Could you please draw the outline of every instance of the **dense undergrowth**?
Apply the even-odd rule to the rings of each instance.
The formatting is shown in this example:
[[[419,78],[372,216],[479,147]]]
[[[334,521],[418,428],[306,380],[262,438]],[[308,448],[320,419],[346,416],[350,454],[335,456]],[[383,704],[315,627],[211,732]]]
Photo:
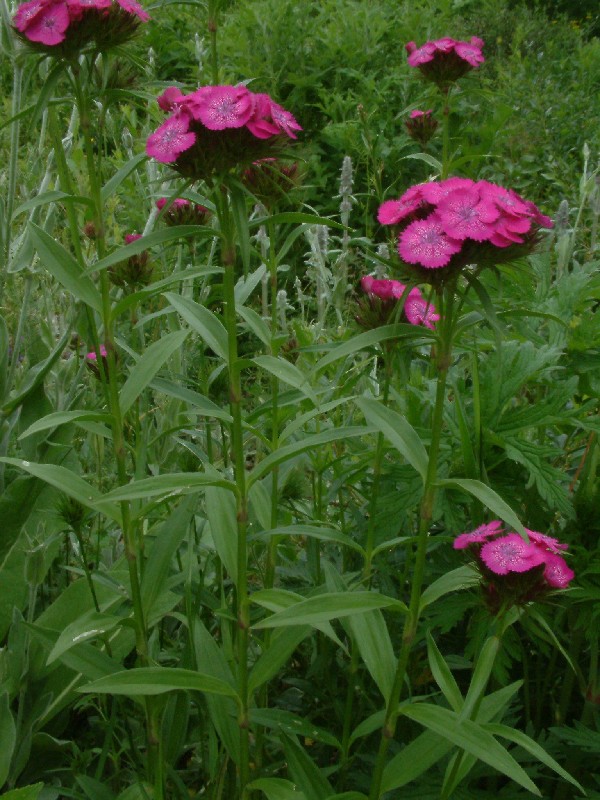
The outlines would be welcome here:
[[[600,798],[598,464],[600,375],[599,272],[600,42],[595,4],[445,1],[263,0],[156,5],[133,39],[113,48],[102,37],[105,15],[85,29],[78,0],[67,6],[81,42],[58,58],[47,43],[66,18],[54,2],[55,19],[31,51],[24,41],[41,13],[35,5],[19,39],[10,20],[16,9],[3,6],[0,336],[0,786],[7,800],[182,798],[297,800],[440,798]],[[484,55],[450,56],[467,73],[451,83],[424,81],[428,60],[409,66],[404,45],[442,39],[435,58],[480,37]],[[140,10],[125,0],[110,7],[117,36]],[[414,129],[438,122],[429,141],[415,141]],[[456,536],[477,529],[467,549]]]

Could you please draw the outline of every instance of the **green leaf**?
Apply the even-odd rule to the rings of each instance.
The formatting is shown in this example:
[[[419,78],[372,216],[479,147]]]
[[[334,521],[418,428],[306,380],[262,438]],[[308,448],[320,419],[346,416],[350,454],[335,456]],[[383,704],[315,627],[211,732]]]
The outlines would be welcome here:
[[[122,618],[110,614],[98,613],[95,609],[82,615],[61,632],[48,657],[47,664],[49,665],[62,656],[66,651],[80,643],[97,638],[110,631],[122,623]]]
[[[397,610],[406,611],[406,606],[399,601],[375,592],[349,592],[331,593],[314,596],[299,602],[253,625],[254,629],[272,628],[290,625],[313,625],[334,619],[364,612],[379,608],[393,607]]]
[[[425,608],[447,593],[472,587],[479,584],[480,577],[473,567],[468,565],[464,565],[444,574],[427,587],[422,593],[419,609],[419,616]]]
[[[250,227],[258,227],[267,223],[274,225],[286,223],[297,224],[324,225],[341,230],[343,230],[345,226],[332,219],[302,212],[282,212],[267,217],[255,218],[250,223]]]
[[[90,680],[95,680],[101,677],[119,672],[122,668],[122,664],[91,644],[79,643],[64,651],[59,657],[60,662],[66,667]],[[34,638],[49,652],[53,649],[60,635],[56,631],[33,624],[25,623]]]
[[[44,787],[44,783],[37,783],[37,784],[11,790],[2,794],[2,800],[38,800],[40,794]]]
[[[226,696],[238,699],[237,693],[230,684],[223,680],[191,670],[177,668],[155,667],[145,667],[127,670],[105,677],[79,688],[77,691],[84,693],[125,695],[130,697],[157,695],[172,691],[181,690],[197,691]]]
[[[150,384],[152,388],[158,391],[180,400],[192,407],[190,410],[194,411],[200,415],[219,419],[227,423],[231,423],[232,419],[230,414],[208,398],[194,391],[178,385],[164,379],[154,379]]]
[[[0,748],[0,787],[4,785],[8,777],[11,763],[16,741],[16,729],[15,722],[10,707],[8,692],[5,692],[0,695],[0,741],[2,745]]]
[[[440,735],[431,731],[427,730],[408,743],[401,751],[394,756],[386,766],[384,770],[381,789],[385,793],[402,787],[419,777],[450,752],[453,746]]]
[[[333,345],[329,352],[318,361],[314,368],[314,372],[318,373],[324,368],[334,362],[386,340],[400,338],[418,338],[427,341],[435,337],[433,333],[421,328],[405,323],[382,326],[376,329],[359,334],[342,343]]]
[[[3,316],[0,314],[0,404],[4,401],[5,394],[9,388],[6,384],[7,377],[8,359],[10,344],[10,338],[7,326]]]
[[[19,389],[17,394],[12,396],[5,403],[1,410],[3,416],[7,417],[17,408],[22,405],[32,392],[36,391],[38,387],[43,381],[54,365],[59,359],[63,353],[66,346],[71,337],[71,329],[67,327],[64,334],[58,342],[56,346],[45,360],[34,365],[27,373],[24,380]]]
[[[102,313],[102,299],[100,293],[88,275],[84,273],[83,268],[71,254],[59,243],[40,227],[30,221],[29,228],[35,248],[42,263],[61,285],[77,299],[83,302],[99,313]]]
[[[419,152],[420,153],[415,153],[404,156],[401,160],[408,159],[419,160],[425,162],[435,170],[437,174],[441,174],[443,167],[442,163],[437,159],[427,153]]]
[[[273,636],[267,648],[261,655],[253,666],[249,676],[248,684],[250,695],[259,687],[274,677],[288,660],[299,644],[311,631],[311,626],[293,626],[288,629],[284,629],[277,635]]]
[[[76,775],[75,778],[77,782],[82,789],[89,800],[114,800],[115,794],[105,785],[94,779],[84,775]]]
[[[237,185],[230,187],[231,210],[234,218],[244,274],[247,274],[250,266],[250,238],[248,222],[248,214],[246,204],[246,192]]]
[[[18,459],[3,457],[0,461],[20,468],[50,485],[58,489],[79,502],[84,506],[93,510],[97,510],[97,503],[102,502],[103,506],[102,511],[109,517],[120,524],[121,520],[120,512],[117,506],[111,502],[107,495],[103,495],[95,488],[74,472],[62,466],[50,464],[40,464]]]
[[[361,657],[387,704],[392,690],[397,663],[388,629],[382,613],[378,609],[364,614],[358,614],[350,617],[346,623],[350,629],[359,651]]]
[[[254,358],[253,362],[280,380],[297,389],[312,401],[315,406],[319,406],[319,402],[312,388],[309,383],[309,378],[294,364],[280,357],[276,357],[269,355],[261,355]]]
[[[496,656],[500,648],[500,639],[496,636],[490,636],[483,645],[477,659],[467,694],[462,708],[459,712],[459,720],[463,720],[471,717],[480,699],[484,693],[492,671]]]
[[[182,225],[165,228],[145,235],[141,238],[131,243],[117,249],[107,256],[88,267],[85,274],[89,276],[140,253],[152,247],[165,244],[185,237],[213,237],[215,233],[214,229],[192,225]]]
[[[148,159],[145,153],[141,153],[134,156],[121,167],[107,182],[102,188],[101,193],[101,199],[103,206],[112,195],[129,175],[142,163]]]
[[[326,777],[305,750],[298,744],[297,740],[284,734],[281,736],[289,771],[294,781],[309,800],[325,800],[334,792]]]
[[[297,790],[294,783],[285,779],[277,778],[260,778],[248,784],[247,788],[251,791],[262,791],[268,800],[306,800],[306,796]]]
[[[222,478],[215,471],[206,473],[191,472],[187,473],[170,473],[130,482],[124,486],[119,487],[104,495],[100,495],[96,502],[104,507],[107,502],[117,502],[140,499],[145,499],[163,495],[168,496],[186,495],[197,492],[208,486],[220,486],[235,491],[236,485]]]
[[[147,619],[155,602],[165,587],[167,577],[171,569],[171,563],[182,540],[186,537],[190,522],[196,509],[196,499],[192,497],[182,501],[168,517],[162,521],[150,543],[145,543],[145,548],[148,555],[145,561],[141,585],[142,608]],[[149,534],[145,539],[150,539]]]
[[[350,791],[344,793],[332,795],[325,800],[368,800],[368,797],[364,793],[355,791]]]
[[[373,432],[373,428],[366,426],[348,426],[332,429],[308,436],[292,444],[281,447],[276,450],[257,464],[248,478],[248,487],[266,474],[271,471],[273,467],[305,451],[318,448],[324,444],[364,435]]]
[[[464,491],[474,496],[479,500],[497,516],[499,517],[522,536],[526,536],[525,529],[514,512],[502,498],[492,489],[479,481],[471,479],[444,479],[436,481],[438,486],[444,488],[456,488]]]
[[[380,402],[372,398],[363,398],[357,399],[357,404],[364,414],[367,421],[376,427],[413,467],[425,482],[428,464],[428,454],[422,442],[417,433],[407,420],[401,415],[385,406]]]
[[[436,645],[430,632],[431,631],[427,631],[427,640],[428,660],[431,671],[435,681],[439,687],[448,703],[455,712],[460,712],[463,706],[464,702],[461,692],[448,666]]]
[[[137,291],[122,297],[119,301],[115,303],[111,311],[111,318],[116,319],[123,313],[148,298],[175,284],[201,277],[206,277],[215,274],[220,274],[223,272],[222,268],[216,267],[205,267],[197,269],[185,269],[179,270],[160,280],[147,285]],[[138,320],[136,327],[140,327],[142,321]]]
[[[225,568],[237,586],[238,568],[237,556],[238,534],[236,515],[237,511],[235,498],[233,494],[220,487],[207,487],[205,494],[206,511],[215,548]]]
[[[341,750],[341,744],[329,731],[312,723],[309,719],[302,718],[290,712],[276,708],[255,708],[250,711],[250,720],[254,724],[273,729],[278,729],[290,735],[303,737],[326,744]]]
[[[73,410],[71,411],[61,411],[50,414],[38,420],[31,425],[19,436],[19,441],[39,432],[50,429],[66,424],[92,421],[110,424],[112,419],[111,415],[105,413],[81,410]]]
[[[52,190],[38,195],[19,205],[13,213],[13,218],[22,213],[50,203],[61,202],[74,202],[88,205],[92,205],[92,201],[88,198],[84,196],[71,195],[67,193],[57,190]]]
[[[259,314],[251,308],[243,305],[236,305],[236,311],[244,321],[249,329],[266,347],[270,347],[272,339],[271,335],[270,328]]]
[[[491,734],[508,740],[521,747],[559,775],[565,780],[577,787],[584,794],[586,793],[580,783],[565,770],[538,744],[524,733],[511,727],[498,723],[486,723],[482,727]]]
[[[420,703],[415,703],[402,709],[401,713],[420,724],[489,765],[537,796],[542,795],[527,774],[511,755],[479,724],[466,719],[460,721],[455,712],[436,706]]]
[[[173,307],[191,327],[195,331],[199,334],[208,346],[221,358],[228,364],[228,341],[227,332],[222,322],[211,311],[188,298],[172,293],[165,293],[165,297]]]
[[[350,548],[364,555],[364,549],[356,542],[348,536],[334,529],[330,528],[301,524],[297,524],[263,531],[258,536],[258,538],[265,538],[273,536],[296,536],[312,538],[323,541],[330,541]]]
[[[171,332],[162,336],[146,349],[133,368],[120,392],[119,404],[123,415],[129,410],[135,401],[156,375],[171,355],[182,346],[188,334],[187,330]]]

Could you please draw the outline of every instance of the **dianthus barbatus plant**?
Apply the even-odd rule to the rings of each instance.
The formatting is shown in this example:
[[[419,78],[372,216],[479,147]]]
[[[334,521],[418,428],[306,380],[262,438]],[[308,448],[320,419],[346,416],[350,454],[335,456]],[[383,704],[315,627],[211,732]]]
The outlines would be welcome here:
[[[471,70],[479,67],[485,60],[482,53],[484,42],[479,38],[474,36],[468,41],[460,41],[447,37],[427,42],[419,48],[413,40],[405,45],[408,55],[407,61],[409,65],[419,69],[424,78],[433,82],[443,91],[447,91],[449,86]]]
[[[474,558],[481,575],[485,601],[492,614],[513,605],[521,605],[541,598],[551,590],[567,588],[574,576],[562,554],[568,549],[567,545],[548,535],[525,528],[529,542],[516,533],[506,531],[498,519],[455,537],[454,549],[467,550]]]
[[[136,0],[29,0],[19,6],[13,18],[13,23],[19,37],[32,48],[57,57],[72,57],[90,44],[100,52],[121,45],[135,35],[140,24],[149,20],[149,15]]]
[[[264,93],[252,93],[243,85],[217,85],[201,87],[186,96],[176,87],[169,87],[157,100],[162,111],[171,112],[169,117],[147,140],[146,153],[158,161],[170,165],[180,174],[193,180],[208,179],[215,175],[222,176],[231,169],[246,167],[256,161],[276,154],[281,144],[295,137],[301,127],[290,113]]]
[[[399,303],[401,303],[404,316],[411,325],[421,325],[433,330],[436,323],[440,318],[436,311],[435,306],[427,301],[416,286],[409,290],[407,286],[399,281],[388,279],[379,279],[369,275],[361,278],[361,288],[366,295],[365,299],[359,301],[359,313],[356,318],[363,327],[372,328],[393,322]]]
[[[404,264],[417,273],[417,280],[436,284],[454,276],[470,264],[477,269],[514,260],[532,252],[539,240],[540,229],[553,227],[551,219],[542,213],[533,202],[525,200],[515,192],[484,180],[476,181],[467,178],[451,177],[444,180],[427,182],[411,186],[399,199],[385,201],[379,208],[378,219],[381,224],[393,226],[398,231],[397,250]]]

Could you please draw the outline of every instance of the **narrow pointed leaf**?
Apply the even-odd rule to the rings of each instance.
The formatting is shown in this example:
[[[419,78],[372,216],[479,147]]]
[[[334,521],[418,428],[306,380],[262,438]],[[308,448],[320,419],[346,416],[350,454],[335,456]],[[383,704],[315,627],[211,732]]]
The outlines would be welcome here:
[[[91,485],[78,475],[70,470],[59,465],[33,463],[25,460],[3,457],[0,461],[20,468],[50,485],[58,489],[79,502],[84,506],[93,510],[97,510],[96,503],[103,502],[103,512],[116,522],[121,523],[121,516],[118,507],[104,496],[101,492]]]
[[[460,690],[448,666],[440,652],[430,632],[428,630],[427,637],[428,661],[433,677],[451,708],[456,712],[460,712],[463,706],[464,701]]]
[[[330,593],[311,597],[274,614],[270,617],[254,625],[255,629],[271,628],[289,625],[313,625],[335,619],[365,612],[378,608],[393,607],[397,610],[406,611],[406,606],[399,601],[374,592],[366,592],[350,592]]]
[[[480,481],[471,479],[444,479],[438,481],[437,485],[444,488],[456,488],[471,494],[479,500],[488,508],[522,536],[526,536],[525,529],[516,514],[504,500],[492,489]]]
[[[489,765],[537,796],[542,795],[527,774],[511,755],[481,725],[469,720],[459,720],[454,712],[440,707],[418,703],[402,708],[402,714],[414,720],[435,733]]]
[[[133,368],[121,390],[119,402],[122,414],[125,414],[156,375],[171,355],[182,346],[188,334],[188,330],[183,330],[164,335],[148,347],[139,359]]]
[[[428,463],[428,454],[422,442],[417,433],[407,420],[401,415],[374,399],[365,397],[357,400],[357,404],[364,414],[367,421],[378,429],[392,445],[396,448],[421,476],[425,480]]]
[[[103,505],[107,502],[118,502],[139,499],[146,499],[163,495],[185,495],[200,491],[207,486],[221,486],[235,492],[235,484],[218,476],[218,473],[173,473],[156,476],[131,482],[108,493],[99,497],[97,501]]]
[[[40,227],[30,222],[29,227],[33,243],[38,254],[41,262],[63,287],[72,294],[74,298],[83,302],[99,313],[102,311],[102,299],[100,293],[89,276],[85,274],[82,267],[72,255],[59,243]]]
[[[282,358],[266,355],[254,357],[253,362],[280,380],[297,389],[312,401],[315,406],[319,406],[319,402],[309,382],[308,376],[303,373],[296,365]]]
[[[248,784],[247,789],[253,791],[262,791],[268,800],[307,800],[306,795],[296,789],[295,784],[288,780],[280,778],[260,778]]]
[[[437,579],[424,590],[421,598],[420,607],[420,613],[429,605],[446,594],[454,591],[466,589],[479,584],[480,576],[471,565],[464,565],[446,573]]]
[[[228,343],[227,332],[222,322],[216,317],[214,313],[190,299],[173,293],[166,293],[165,296],[172,306],[191,327],[219,357],[228,363]]]
[[[305,795],[312,800],[326,800],[334,791],[326,777],[306,751],[301,746],[295,738],[283,735],[282,740],[290,775]]]
[[[105,677],[79,688],[80,693],[109,694],[132,696],[144,696],[157,695],[172,691],[181,690],[198,691],[231,697],[237,699],[237,693],[230,684],[223,680],[191,670],[178,668],[156,667],[146,667],[127,670]]]
[[[73,410],[71,411],[61,411],[50,414],[38,420],[31,425],[19,436],[19,440],[24,439],[38,432],[50,429],[66,424],[92,421],[110,424],[112,418],[109,414],[98,412],[79,410]]]

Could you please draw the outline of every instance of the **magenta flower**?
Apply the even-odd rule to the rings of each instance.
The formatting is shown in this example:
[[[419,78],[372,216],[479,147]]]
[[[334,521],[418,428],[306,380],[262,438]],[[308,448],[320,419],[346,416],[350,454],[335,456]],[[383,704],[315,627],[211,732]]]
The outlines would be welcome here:
[[[561,589],[566,588],[570,582],[575,577],[575,573],[568,566],[564,559],[560,556],[554,553],[550,553],[545,556],[545,561],[544,578],[550,587]]]
[[[243,127],[251,118],[254,108],[253,96],[245,86],[224,86],[205,87],[194,107],[193,116],[210,130],[220,130]]]
[[[478,241],[483,241],[490,238],[494,231],[493,223],[499,218],[500,212],[491,202],[480,199],[479,193],[473,185],[468,188],[458,188],[448,193],[439,203],[437,210],[444,232],[453,239],[464,240],[468,238]]]
[[[147,22],[150,18],[150,16],[136,0],[116,0],[117,4],[128,13],[137,17],[143,22]]]
[[[410,324],[417,325],[422,325],[432,330],[435,330],[435,323],[440,320],[440,315],[436,313],[435,306],[423,297],[418,288],[410,290],[404,304],[404,313]]]
[[[140,22],[146,22],[150,17],[136,0],[60,0],[28,0],[17,9],[13,19],[15,28],[24,40],[51,54],[61,56],[73,56],[93,41],[98,50],[103,50],[122,44],[135,34]]]
[[[433,116],[432,110],[420,111],[422,110],[413,110],[410,114],[408,119],[405,123],[408,134],[416,141],[425,146],[434,134],[438,126],[438,122]]]
[[[447,92],[450,85],[472,69],[480,66],[485,60],[481,51],[484,43],[481,39],[473,36],[469,42],[455,40],[449,37],[445,37],[417,47],[415,42],[407,43],[406,48],[408,55],[407,61],[409,65],[418,68],[425,78],[435,83],[443,92]]]
[[[89,351],[85,357],[87,361],[96,362],[97,360],[97,355],[96,351]],[[100,356],[103,358],[107,358],[107,351],[105,346],[102,343],[99,348],[100,352]]]
[[[273,151],[279,147],[285,137],[294,139],[301,127],[292,115],[265,94],[254,94],[244,86],[221,85],[201,87],[186,96],[176,87],[170,87],[157,99],[161,110],[175,112],[148,140],[146,152],[164,163],[172,163],[178,172],[193,179],[206,178],[216,173],[222,173],[236,166],[252,164],[273,156]],[[174,120],[188,119],[187,127]],[[184,138],[188,135],[195,139]]]
[[[468,549],[474,555],[482,578],[485,601],[492,612],[497,613],[502,607],[525,604],[545,595],[550,589],[565,589],[574,577],[574,573],[560,554],[568,547],[551,536],[526,529],[529,543],[516,533],[505,533],[497,519],[472,531],[457,536],[454,542],[454,549]]]
[[[431,214],[427,219],[413,221],[400,235],[398,245],[398,251],[403,260],[412,264],[419,264],[428,269],[434,269],[447,265],[454,254],[459,252],[461,248],[461,243],[446,234],[439,218],[436,214]]]
[[[49,46],[53,46],[59,44],[65,40],[65,34],[70,22],[69,13],[65,4],[53,3],[48,5],[44,5],[35,15],[31,17],[25,30],[26,37],[32,42],[40,43]]]
[[[502,533],[502,523],[498,520],[495,520],[481,525],[472,531],[461,534],[455,538],[453,545],[454,549],[464,549],[473,544],[485,542],[493,536]]]
[[[205,224],[211,215],[210,210],[204,206],[199,204],[193,204],[188,200],[184,198],[175,198],[170,203],[168,208],[164,213],[164,219],[167,225],[173,225],[192,224],[201,225]],[[163,197],[157,200],[155,205],[161,213],[167,204],[167,198]]]
[[[372,276],[364,276],[361,280],[361,287],[364,292],[383,300],[400,299],[405,291],[406,286],[398,281],[387,279],[377,279]]]
[[[522,573],[542,564],[545,560],[542,551],[533,544],[527,543],[515,532],[495,539],[484,544],[481,549],[480,554],[481,559],[488,568],[497,575],[506,575],[510,572]]]
[[[161,163],[171,163],[177,160],[178,156],[193,146],[196,140],[196,134],[189,131],[190,120],[187,114],[178,112],[161,125],[154,133],[149,136],[146,146],[146,153]]]
[[[398,200],[387,200],[379,207],[378,218],[380,224],[399,226],[398,251],[404,262],[415,265],[420,269],[429,270],[449,267],[453,270],[472,264],[481,267],[496,264],[527,254],[537,245],[539,228],[552,226],[552,221],[533,204],[513,192],[485,181],[474,181],[464,178],[452,177],[444,180],[421,183],[409,188]],[[432,278],[419,271],[417,280],[431,282]]]

